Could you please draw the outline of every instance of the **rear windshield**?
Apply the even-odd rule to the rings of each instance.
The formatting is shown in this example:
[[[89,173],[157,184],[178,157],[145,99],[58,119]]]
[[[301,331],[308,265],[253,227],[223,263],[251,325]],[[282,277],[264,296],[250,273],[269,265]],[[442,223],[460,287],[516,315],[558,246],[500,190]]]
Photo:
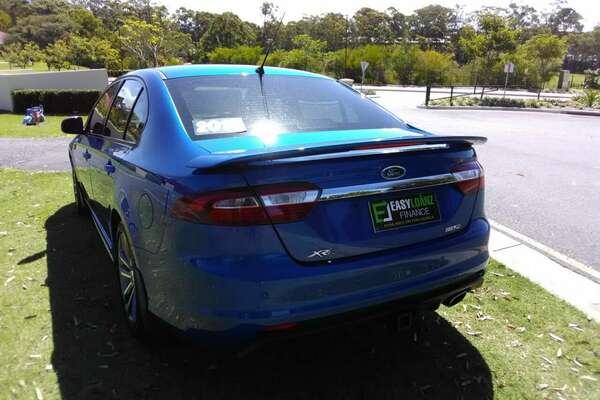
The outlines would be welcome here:
[[[328,79],[308,77],[263,75],[262,84],[257,73],[244,76],[207,76],[180,78],[167,80],[166,83],[185,127],[192,139],[209,138],[213,135],[280,133],[385,128],[401,128],[406,126],[402,121],[380,107],[372,101],[341,83]]]

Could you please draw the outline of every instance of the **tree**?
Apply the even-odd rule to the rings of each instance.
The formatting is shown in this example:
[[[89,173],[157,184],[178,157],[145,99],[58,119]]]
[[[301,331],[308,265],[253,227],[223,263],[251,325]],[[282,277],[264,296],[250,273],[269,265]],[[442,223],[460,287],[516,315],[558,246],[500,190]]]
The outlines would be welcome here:
[[[2,53],[2,56],[8,61],[11,66],[14,65],[20,68],[26,68],[42,58],[39,47],[34,43],[28,42],[24,44],[20,43],[14,43],[4,46]]]
[[[452,70],[455,66],[454,62],[450,55],[431,50],[427,51],[422,51],[417,53],[416,61],[414,70],[415,78],[415,83],[428,85],[449,83]]]
[[[184,52],[189,52],[192,46],[190,35],[182,33],[168,27],[162,27],[155,24],[151,24],[139,19],[130,18],[124,22],[119,30],[118,34],[120,42],[124,49],[138,60],[141,66],[146,67],[150,66],[155,67],[165,63],[170,63]]]
[[[402,84],[408,84],[413,83],[413,78],[415,66],[417,62],[418,56],[421,51],[416,45],[403,45],[396,47],[392,54],[392,67],[396,75],[397,80]]]
[[[515,3],[510,3],[508,7],[507,14],[509,21],[510,27],[514,29],[520,29],[524,30],[536,27],[540,22],[540,18],[535,8],[527,5],[519,5]]]
[[[556,9],[547,18],[547,25],[553,34],[560,35],[573,32],[581,32],[583,28],[581,21],[583,17],[573,9],[568,7],[563,8],[560,2]]]
[[[257,63],[261,56],[262,51],[261,47],[257,46],[252,47],[246,46],[239,46],[235,48],[217,48],[208,54],[208,58],[211,63],[224,64],[247,64],[251,65]]]
[[[403,14],[393,7],[389,7],[386,11],[389,27],[395,39],[402,39],[407,37],[409,29],[409,21],[407,16]]]
[[[309,35],[305,34],[296,36],[292,41],[296,49],[291,51],[286,59],[284,66],[315,71],[322,70],[323,66],[323,52],[327,45],[324,41],[312,39]]]
[[[445,49],[451,41],[451,35],[455,33],[451,27],[455,27],[457,18],[455,11],[449,8],[437,5],[432,5],[415,10],[414,14],[410,19],[410,23],[411,37],[422,42],[424,48],[434,47],[440,49]]]
[[[360,61],[367,61],[369,66],[366,72],[366,81],[377,83],[386,83],[393,80],[393,76],[389,68],[389,64],[392,48],[379,45],[370,44],[362,47],[353,49],[350,53],[349,69],[350,77],[359,82],[361,75]]]
[[[190,10],[182,7],[175,11],[174,20],[175,25],[180,32],[190,35],[193,43],[197,44],[213,22],[217,14],[213,14],[208,12]]]
[[[582,73],[586,70],[595,70],[600,68],[600,57],[597,56],[600,54],[600,26],[596,26],[593,31],[569,35],[569,48],[567,56],[564,63],[564,68],[571,70],[573,72],[577,72]]]
[[[97,18],[88,10],[82,7],[74,7],[70,9],[68,14],[71,21],[75,24],[76,28],[75,33],[81,36],[88,37],[98,36],[103,34],[104,28],[101,20]]]
[[[7,31],[12,25],[12,19],[10,15],[4,11],[0,9],[0,31]]]
[[[221,14],[217,14],[200,40],[202,46],[208,53],[218,47],[235,47],[241,45],[255,45],[260,29],[256,25],[242,21],[238,16],[230,12],[226,12]]]
[[[261,4],[260,11],[263,18],[263,25],[260,33],[262,46],[266,49],[269,44],[269,40],[273,39],[274,32],[276,32],[278,24],[277,21],[276,14],[278,7],[271,2],[266,2],[266,1]]]
[[[21,0],[0,0],[0,9],[7,13],[11,20],[11,25],[16,21],[18,17],[25,15],[27,7],[28,7],[28,3]]]
[[[462,29],[459,44],[468,62],[475,61],[477,65],[481,67],[481,73],[488,84],[496,78],[492,74],[493,68],[501,59],[504,54],[511,53],[515,50],[520,31],[509,27],[506,19],[497,15],[487,14],[483,14],[478,17],[479,32],[470,26]]]
[[[75,35],[69,36],[68,45],[70,50],[71,62],[76,65],[84,66],[90,68],[120,69],[120,62],[119,51],[113,47],[109,41],[96,37],[88,38]]]
[[[307,33],[313,38],[327,43],[325,50],[332,51],[340,49],[345,47],[347,41],[350,42],[349,22],[344,15],[337,13],[328,13],[321,16],[313,16],[308,18],[307,22],[310,21],[310,27]]]
[[[536,83],[542,87],[560,68],[567,49],[566,39],[559,38],[551,34],[541,34],[533,37],[523,44],[519,49],[517,56],[521,63],[524,74],[528,74],[531,83]]]
[[[354,14],[353,19],[355,34],[358,40],[362,43],[370,43],[381,44],[390,42],[393,38],[393,33],[388,23],[388,17],[385,13],[366,7],[360,9]]]
[[[67,33],[76,30],[76,25],[71,21],[66,13],[64,14],[34,15],[30,15],[18,18],[14,26],[8,30],[15,41],[21,41],[25,42],[32,41],[42,48],[63,38],[66,37]]]
[[[45,49],[44,54],[44,59],[49,69],[57,69],[55,70],[69,69],[71,68],[71,64],[70,60],[71,56],[69,47],[65,41],[61,39],[50,45]]]

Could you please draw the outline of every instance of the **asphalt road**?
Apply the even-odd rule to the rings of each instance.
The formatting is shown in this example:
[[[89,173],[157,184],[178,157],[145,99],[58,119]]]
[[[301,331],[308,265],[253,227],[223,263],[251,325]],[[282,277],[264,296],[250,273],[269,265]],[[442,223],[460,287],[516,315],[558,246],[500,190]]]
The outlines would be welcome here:
[[[600,117],[537,113],[497,111],[421,110],[414,106],[423,101],[421,93],[380,92],[377,101],[406,120],[421,128],[440,134],[463,134],[488,136],[490,142],[476,149],[486,170],[486,202],[488,217],[600,271]],[[0,166],[33,170],[69,170],[66,148],[70,138],[51,139],[0,139]]]
[[[487,213],[490,218],[600,271],[600,117],[524,112],[492,111],[428,110],[417,109],[414,102],[417,97],[395,92],[379,92],[378,102],[415,126],[440,134],[457,134],[480,135],[488,137],[488,143],[476,149],[486,172],[486,201]]]
[[[26,139],[0,138],[0,168],[13,168],[37,171],[62,171],[70,168],[67,151],[67,145],[73,137],[67,137],[66,134],[64,138],[32,139]]]

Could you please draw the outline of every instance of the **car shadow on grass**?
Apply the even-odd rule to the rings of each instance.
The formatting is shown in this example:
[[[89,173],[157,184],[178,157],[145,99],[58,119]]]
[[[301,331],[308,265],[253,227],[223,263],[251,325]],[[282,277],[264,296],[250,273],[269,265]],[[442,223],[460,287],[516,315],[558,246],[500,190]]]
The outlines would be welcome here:
[[[242,357],[215,358],[187,345],[173,341],[166,344],[150,346],[141,344],[130,337],[121,314],[115,276],[109,259],[89,218],[77,216],[74,204],[60,209],[46,220],[48,275],[54,346],[52,362],[63,399],[339,399],[493,399],[491,372],[477,349],[447,321],[435,313],[425,313],[415,329],[401,334],[393,333],[381,322],[270,343]]]

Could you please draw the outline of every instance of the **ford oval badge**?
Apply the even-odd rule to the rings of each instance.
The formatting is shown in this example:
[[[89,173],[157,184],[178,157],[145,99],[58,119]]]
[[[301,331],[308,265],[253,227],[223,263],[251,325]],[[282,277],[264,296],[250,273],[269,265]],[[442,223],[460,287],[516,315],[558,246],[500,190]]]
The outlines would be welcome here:
[[[401,178],[406,174],[406,170],[404,167],[395,165],[393,166],[389,166],[381,170],[381,177],[387,180],[392,180]]]

